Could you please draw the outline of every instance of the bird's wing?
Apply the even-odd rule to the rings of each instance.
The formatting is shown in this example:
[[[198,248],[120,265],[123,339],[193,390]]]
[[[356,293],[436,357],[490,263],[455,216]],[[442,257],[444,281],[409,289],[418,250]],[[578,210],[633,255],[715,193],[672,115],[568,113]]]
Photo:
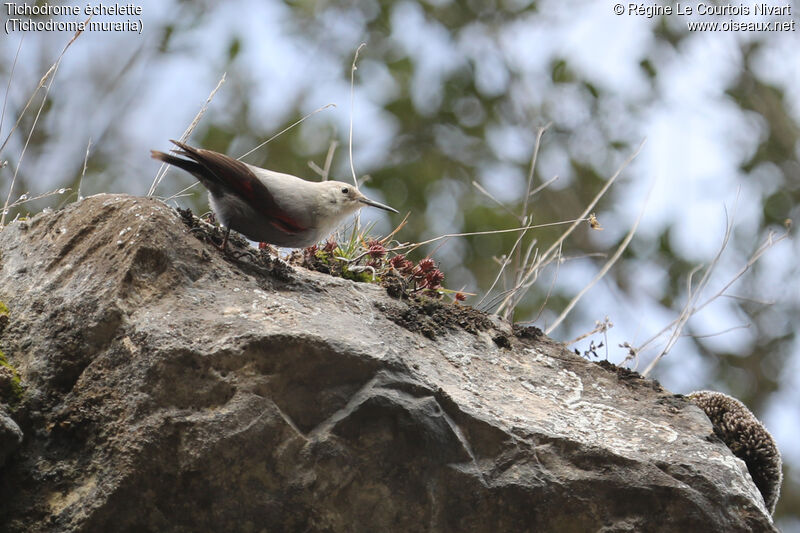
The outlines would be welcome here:
[[[291,234],[296,234],[308,230],[278,205],[269,189],[258,179],[249,166],[226,155],[213,151],[195,148],[175,140],[170,141],[181,149],[175,152],[194,161],[202,167],[202,177],[209,181],[224,192],[235,195],[261,214],[272,224],[284,232]],[[191,172],[199,177],[196,172]]]

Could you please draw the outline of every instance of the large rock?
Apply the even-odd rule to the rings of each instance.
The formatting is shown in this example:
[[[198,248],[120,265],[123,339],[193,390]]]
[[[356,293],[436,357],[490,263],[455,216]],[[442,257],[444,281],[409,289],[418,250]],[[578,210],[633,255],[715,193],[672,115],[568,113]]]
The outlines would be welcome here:
[[[710,422],[697,407],[630,372],[588,362],[529,330],[516,336],[509,325],[450,304],[416,304],[390,298],[383,289],[254,258],[230,258],[193,236],[177,213],[157,200],[100,194],[54,212],[11,224],[0,232],[0,298],[11,310],[1,345],[27,387],[14,415],[26,438],[0,471],[0,516],[4,532],[521,531],[774,531],[768,512],[745,467],[713,434]]]

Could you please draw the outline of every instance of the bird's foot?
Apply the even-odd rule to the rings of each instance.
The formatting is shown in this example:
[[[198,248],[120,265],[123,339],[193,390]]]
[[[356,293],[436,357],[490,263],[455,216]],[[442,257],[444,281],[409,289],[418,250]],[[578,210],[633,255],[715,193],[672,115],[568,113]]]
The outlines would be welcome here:
[[[257,257],[252,251],[248,250],[223,250],[220,248],[223,252],[225,254],[233,258],[238,260],[246,256],[253,261],[255,261]]]

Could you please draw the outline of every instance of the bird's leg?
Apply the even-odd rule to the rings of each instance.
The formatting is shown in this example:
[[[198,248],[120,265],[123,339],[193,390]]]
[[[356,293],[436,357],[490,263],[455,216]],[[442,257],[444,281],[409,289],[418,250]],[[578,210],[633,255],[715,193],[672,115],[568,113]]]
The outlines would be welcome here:
[[[223,238],[223,241],[220,247],[219,247],[222,252],[225,253],[227,252],[227,244],[229,236],[230,231],[231,231],[230,227],[227,227]]]
[[[243,251],[231,250],[227,250],[227,245],[231,228],[227,227],[225,230],[225,232],[222,243],[218,247],[224,255],[227,255],[235,259],[239,259],[245,255],[255,258],[254,254],[247,250]]]

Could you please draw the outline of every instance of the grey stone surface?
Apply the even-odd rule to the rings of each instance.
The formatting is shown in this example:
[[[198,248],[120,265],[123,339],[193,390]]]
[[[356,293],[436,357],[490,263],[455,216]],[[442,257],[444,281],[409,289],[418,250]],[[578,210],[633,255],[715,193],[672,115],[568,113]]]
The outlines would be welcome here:
[[[586,361],[546,338],[516,336],[508,324],[485,319],[473,328],[467,310],[447,305],[418,306],[390,298],[383,289],[307,271],[222,256],[214,247],[195,238],[174,211],[153,199],[99,194],[59,211],[12,224],[0,232],[0,298],[12,311],[1,344],[22,377],[25,395],[15,416],[27,439],[0,471],[0,515],[8,532],[517,531],[775,531],[761,497],[742,462],[714,435],[709,420],[696,406],[627,371]],[[415,321],[436,323],[434,340],[414,330]]]
[[[19,427],[9,415],[3,409],[0,405],[0,468],[4,464],[8,456],[16,450],[22,442],[23,438],[23,434]]]

